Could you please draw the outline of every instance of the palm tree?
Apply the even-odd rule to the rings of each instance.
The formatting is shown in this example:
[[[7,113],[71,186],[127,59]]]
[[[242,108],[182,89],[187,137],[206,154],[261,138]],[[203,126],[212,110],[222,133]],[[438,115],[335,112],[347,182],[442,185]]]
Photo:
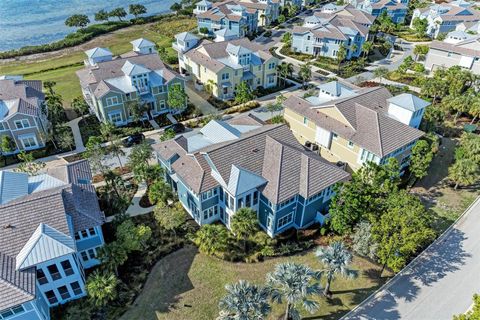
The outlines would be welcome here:
[[[125,156],[125,152],[123,151],[121,142],[116,132],[116,127],[112,122],[107,122],[100,125],[100,132],[103,139],[107,140],[110,144],[108,147],[109,152],[115,156],[116,156],[119,162],[120,168],[123,173],[123,166],[121,160],[121,156]]]
[[[304,64],[301,66],[298,74],[300,78],[301,78],[303,83],[302,84],[305,90],[306,88],[306,83],[311,80],[312,73],[311,71],[311,67],[310,63],[306,63],[308,64]]]
[[[237,319],[260,320],[265,319],[270,312],[271,308],[268,302],[269,293],[267,289],[250,283],[241,279],[238,283],[226,285],[227,295],[219,301],[220,314],[217,320],[233,320]]]
[[[449,169],[449,173],[448,177],[455,183],[454,189],[456,190],[461,184],[465,186],[470,185],[478,181],[479,167],[475,161],[471,159],[458,159]]]
[[[239,240],[243,241],[244,251],[247,252],[247,239],[252,235],[258,230],[257,214],[253,209],[249,208],[240,208],[233,216],[231,222],[231,229],[237,238]]]
[[[382,83],[382,79],[387,75],[389,71],[388,70],[386,67],[380,67],[374,70],[374,76],[380,79],[380,83]]]
[[[371,41],[367,41],[363,43],[362,48],[365,58],[366,57],[368,56],[373,47],[373,43]]]
[[[112,271],[118,276],[118,266],[123,265],[128,258],[127,252],[123,246],[117,242],[114,241],[105,245],[98,250],[98,258],[102,264],[107,270]]]
[[[96,306],[102,308],[106,306],[108,302],[113,301],[117,296],[117,285],[119,284],[119,280],[117,278],[114,274],[110,272],[102,273],[97,270],[95,270],[88,278],[86,285],[86,290],[90,299],[91,299]]]
[[[211,255],[215,255],[219,253],[223,252],[227,249],[228,245],[228,241],[229,233],[225,227],[221,225],[216,225],[208,224],[203,226],[195,233],[193,241],[199,248],[200,251],[206,254]]]
[[[313,270],[309,267],[301,264],[291,263],[276,264],[275,270],[271,273],[267,274],[267,285],[272,301],[279,303],[284,299],[286,300],[286,310],[284,320],[295,319],[300,319],[300,315],[297,309],[300,303],[306,311],[313,313],[319,308],[319,304],[315,301],[308,298],[321,294],[321,288],[319,282],[322,273]]]
[[[148,187],[148,196],[150,203],[155,204],[161,202],[165,204],[171,199],[173,198],[173,192],[169,184],[167,183],[162,179],[158,179]]]
[[[319,260],[324,264],[326,268],[325,273],[326,271],[327,280],[326,285],[324,291],[324,296],[331,296],[330,286],[335,274],[339,273],[342,276],[351,278],[355,278],[359,275],[356,270],[349,269],[349,265],[351,264],[352,260],[352,255],[347,249],[341,241],[334,241],[330,246],[326,247],[321,247],[317,249],[316,255]]]
[[[283,82],[285,86],[286,82],[287,77],[292,75],[293,73],[293,65],[292,63],[288,63],[282,62],[281,64],[277,66],[277,70],[280,78],[281,80],[283,77]]]

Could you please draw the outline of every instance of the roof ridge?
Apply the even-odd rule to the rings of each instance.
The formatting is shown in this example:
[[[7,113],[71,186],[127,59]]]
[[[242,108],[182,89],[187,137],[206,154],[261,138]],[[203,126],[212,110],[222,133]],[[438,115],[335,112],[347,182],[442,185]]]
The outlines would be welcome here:
[[[20,203],[26,203],[40,199],[49,198],[58,195],[59,193],[53,191],[64,191],[62,190],[66,188],[70,185],[64,185],[55,188],[44,190],[17,198],[7,203],[3,204],[0,205],[0,209],[3,209],[8,208],[12,206],[18,205]],[[45,196],[41,197],[37,197],[39,196],[37,195],[45,192]],[[21,201],[17,201],[21,199],[23,200]]]
[[[377,111],[376,113],[374,110],[370,109],[371,110],[375,112],[375,117],[376,122],[377,126],[377,131],[378,135],[377,135],[379,142],[380,150],[382,154],[381,155],[383,158],[384,153],[382,141],[381,136],[380,126],[379,115]]]
[[[275,193],[276,197],[275,202],[278,203],[280,190],[281,180],[280,182],[281,177],[283,160],[284,149],[285,147],[281,142],[267,134],[266,136],[266,140],[270,139],[274,141],[275,143],[279,144],[281,149],[280,150],[279,169],[278,168],[277,179],[278,183],[277,184],[275,187],[276,191]]]

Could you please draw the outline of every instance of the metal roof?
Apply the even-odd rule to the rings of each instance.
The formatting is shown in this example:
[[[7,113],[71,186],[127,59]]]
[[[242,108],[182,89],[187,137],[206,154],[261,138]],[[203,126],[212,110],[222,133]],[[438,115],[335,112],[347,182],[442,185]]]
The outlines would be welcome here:
[[[387,99],[387,101],[407,110],[414,112],[424,108],[430,105],[430,102],[424,100],[414,95],[408,93],[404,93],[399,95],[398,95],[391,98]]]

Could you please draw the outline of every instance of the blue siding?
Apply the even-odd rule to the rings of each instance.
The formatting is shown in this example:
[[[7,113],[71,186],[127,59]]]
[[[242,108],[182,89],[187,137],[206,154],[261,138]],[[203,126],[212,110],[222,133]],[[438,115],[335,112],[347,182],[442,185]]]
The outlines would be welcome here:
[[[84,251],[91,248],[95,248],[99,246],[103,245],[103,240],[101,236],[97,234],[97,236],[92,237],[85,239],[78,240],[76,241],[77,251]]]

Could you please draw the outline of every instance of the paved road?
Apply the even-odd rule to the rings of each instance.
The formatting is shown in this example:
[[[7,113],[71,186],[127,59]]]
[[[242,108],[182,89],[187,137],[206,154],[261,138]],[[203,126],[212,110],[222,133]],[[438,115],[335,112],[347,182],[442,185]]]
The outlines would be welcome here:
[[[451,320],[453,315],[464,313],[471,306],[473,293],[480,293],[480,200],[478,199],[467,213],[442,237],[416,259],[413,266],[407,268],[382,289],[375,297],[368,299],[352,312],[346,315],[342,320],[363,319],[379,319],[384,320],[397,319],[420,320]]]

